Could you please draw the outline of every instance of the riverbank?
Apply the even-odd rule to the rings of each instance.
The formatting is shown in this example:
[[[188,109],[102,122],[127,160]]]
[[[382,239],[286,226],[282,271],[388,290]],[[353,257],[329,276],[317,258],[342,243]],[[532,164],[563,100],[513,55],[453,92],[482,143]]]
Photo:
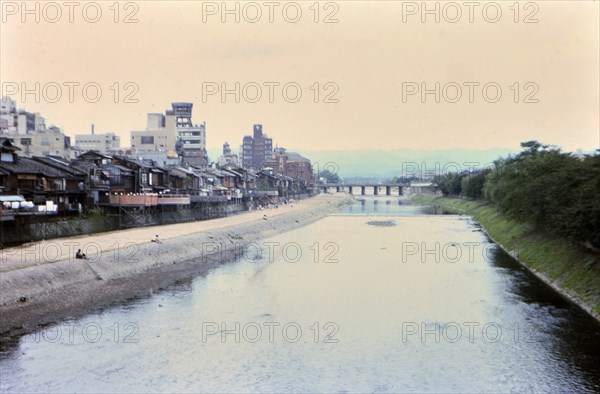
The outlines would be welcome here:
[[[411,200],[414,204],[439,206],[452,212],[471,216],[482,226],[490,237],[507,252],[532,272],[559,292],[577,304],[598,320],[600,320],[600,265],[597,257],[579,250],[567,241],[552,235],[543,233],[527,224],[520,223],[498,212],[495,208],[483,201],[466,200],[455,198],[415,195]]]
[[[222,200],[198,202],[188,206],[166,205],[142,211],[127,209],[120,210],[115,207],[102,207],[102,209],[87,211],[81,215],[74,216],[42,215],[16,215],[13,220],[0,222],[0,250],[9,247],[15,247],[23,244],[53,239],[58,239],[77,236],[83,234],[100,233],[125,229],[200,221],[225,217],[247,212],[249,208],[256,209],[259,205],[282,204],[284,199],[276,196],[265,196],[249,201],[243,202],[239,200],[235,201]],[[301,195],[296,199],[300,200],[310,197],[306,195]]]
[[[97,309],[129,299],[146,296],[180,280],[187,280],[206,273],[214,266],[237,259],[241,246],[309,224],[352,202],[353,198],[345,194],[323,195],[273,209],[261,210],[214,220],[130,229],[92,235],[38,242],[2,251],[0,269],[0,331],[4,338],[31,331],[42,325],[83,315]],[[74,252],[81,248],[89,260],[74,259]],[[163,243],[150,242],[158,233]]]

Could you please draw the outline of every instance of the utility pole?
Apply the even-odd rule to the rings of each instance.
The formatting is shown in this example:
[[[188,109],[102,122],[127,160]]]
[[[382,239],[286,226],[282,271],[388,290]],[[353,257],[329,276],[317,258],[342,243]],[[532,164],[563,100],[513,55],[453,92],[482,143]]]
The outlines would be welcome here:
[[[119,220],[119,229],[120,231],[122,227],[121,222],[121,216],[122,214],[121,209],[122,211],[121,202],[121,194],[122,194],[121,192],[118,196],[118,202]]]

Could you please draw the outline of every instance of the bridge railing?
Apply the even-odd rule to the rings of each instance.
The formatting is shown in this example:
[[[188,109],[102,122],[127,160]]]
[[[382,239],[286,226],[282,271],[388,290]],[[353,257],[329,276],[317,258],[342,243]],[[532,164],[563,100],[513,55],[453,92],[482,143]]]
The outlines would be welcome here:
[[[356,187],[408,187],[411,185],[409,184],[380,184],[360,183],[331,183],[327,184],[318,184],[315,186],[320,187]]]

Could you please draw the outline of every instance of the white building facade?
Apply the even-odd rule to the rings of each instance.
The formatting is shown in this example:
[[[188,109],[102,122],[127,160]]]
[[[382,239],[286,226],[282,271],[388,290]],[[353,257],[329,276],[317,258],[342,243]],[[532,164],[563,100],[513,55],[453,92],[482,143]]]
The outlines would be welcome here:
[[[82,152],[93,150],[97,151],[103,154],[106,154],[112,150],[120,148],[120,137],[109,131],[108,133],[102,133],[98,134],[94,133],[90,134],[79,134],[75,135],[75,145]]]
[[[21,154],[27,157],[53,155],[63,157],[70,157],[70,138],[63,133],[61,128],[54,126],[46,127],[45,119],[40,114],[17,109],[16,102],[9,97],[3,96],[0,102],[0,134],[10,140],[13,144],[21,149]]]

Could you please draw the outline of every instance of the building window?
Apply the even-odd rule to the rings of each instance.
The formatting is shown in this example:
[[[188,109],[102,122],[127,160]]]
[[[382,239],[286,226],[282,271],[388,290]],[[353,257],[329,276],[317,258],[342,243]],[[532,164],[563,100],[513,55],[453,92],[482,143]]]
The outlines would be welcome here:
[[[14,162],[14,158],[13,153],[6,153],[2,152],[1,154],[1,158],[0,160],[3,162]]]
[[[154,137],[152,136],[142,136],[141,139],[141,144],[154,144]]]
[[[21,145],[31,145],[31,138],[21,138]]]
[[[42,138],[41,145],[44,146],[49,146],[50,144],[50,142],[49,137],[45,136],[43,137]]]

